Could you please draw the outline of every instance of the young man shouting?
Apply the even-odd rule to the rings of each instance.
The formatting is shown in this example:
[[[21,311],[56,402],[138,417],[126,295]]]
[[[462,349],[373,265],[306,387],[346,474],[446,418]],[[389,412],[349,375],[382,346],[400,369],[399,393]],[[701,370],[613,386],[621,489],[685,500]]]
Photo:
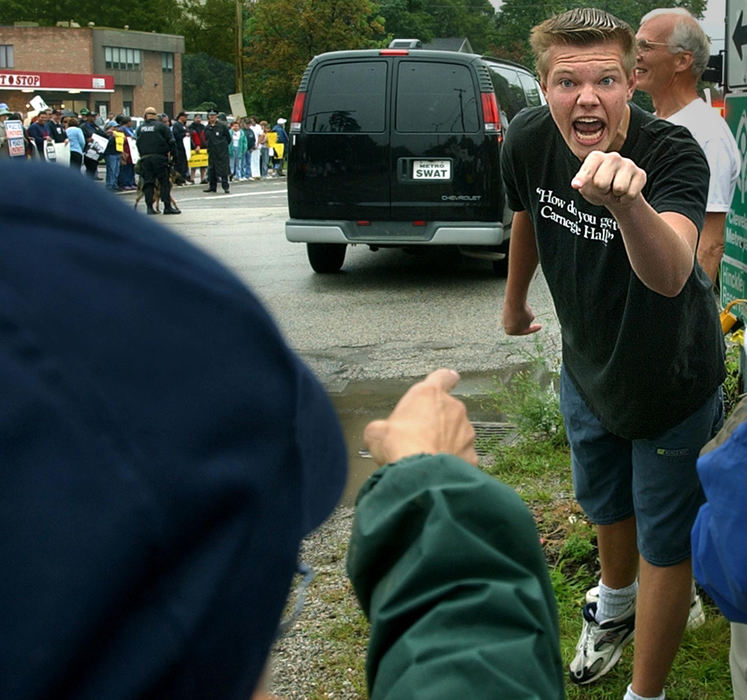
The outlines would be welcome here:
[[[635,85],[636,41],[631,27],[603,11],[580,7],[547,20],[532,30],[532,46],[548,106],[522,111],[507,134],[501,164],[514,217],[503,317],[505,331],[516,336],[541,330],[527,301],[530,282],[539,263],[550,288],[562,329],[563,355],[560,401],[571,446],[575,496],[598,530],[601,576],[599,600],[584,607],[584,626],[571,667],[571,680],[582,685],[596,680],[614,666],[627,643],[636,635],[633,678],[625,699],[663,698],[665,681],[685,628],[691,597],[690,530],[702,496],[695,465],[700,447],[715,433],[721,419],[720,384],[724,377],[723,342],[708,277],[694,262],[699,231],[703,224],[709,173],[703,153],[689,133],[629,104]]]

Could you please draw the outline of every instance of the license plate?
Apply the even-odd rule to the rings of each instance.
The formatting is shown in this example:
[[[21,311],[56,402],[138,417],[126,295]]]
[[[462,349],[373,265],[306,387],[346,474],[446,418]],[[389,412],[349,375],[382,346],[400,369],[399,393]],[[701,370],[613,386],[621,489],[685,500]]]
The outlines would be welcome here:
[[[412,178],[416,180],[440,180],[447,181],[451,179],[451,160],[413,160]]]

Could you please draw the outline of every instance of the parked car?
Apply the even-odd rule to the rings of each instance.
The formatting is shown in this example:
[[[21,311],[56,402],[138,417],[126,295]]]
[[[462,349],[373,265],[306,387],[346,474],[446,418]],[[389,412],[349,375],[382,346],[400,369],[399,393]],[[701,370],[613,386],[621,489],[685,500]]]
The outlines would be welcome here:
[[[513,62],[465,53],[419,49],[417,40],[408,40],[403,48],[394,45],[386,49],[329,52],[314,57],[305,70],[295,99],[289,131],[291,142],[288,158],[288,198],[290,219],[286,223],[286,240],[306,243],[309,261],[316,273],[336,272],[343,266],[347,245],[367,245],[371,248],[455,245],[465,254],[492,259],[496,272],[505,274],[512,213],[506,205],[499,165],[502,138],[514,115],[523,107],[544,104],[541,90],[531,71]]]

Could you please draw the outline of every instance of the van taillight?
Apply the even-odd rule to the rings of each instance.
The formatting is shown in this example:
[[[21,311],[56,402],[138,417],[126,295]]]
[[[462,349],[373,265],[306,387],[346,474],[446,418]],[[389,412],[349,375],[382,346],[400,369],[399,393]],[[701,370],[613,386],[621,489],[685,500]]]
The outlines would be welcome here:
[[[404,56],[409,55],[409,50],[405,49],[383,49],[379,51],[379,55],[384,56]]]
[[[305,102],[306,94],[307,93],[299,91],[296,95],[291,115],[290,132],[293,133],[298,133],[301,129],[301,123],[303,115],[303,110]]]
[[[481,93],[483,111],[485,123],[485,131],[488,133],[496,133],[501,141],[502,137],[500,119],[496,97],[494,93],[490,92]]]

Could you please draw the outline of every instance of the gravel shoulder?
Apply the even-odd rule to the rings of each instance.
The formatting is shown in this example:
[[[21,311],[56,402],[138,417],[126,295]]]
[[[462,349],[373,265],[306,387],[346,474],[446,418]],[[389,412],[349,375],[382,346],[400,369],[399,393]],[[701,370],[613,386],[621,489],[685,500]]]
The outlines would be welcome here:
[[[353,508],[339,506],[328,520],[303,541],[300,559],[315,569],[316,577],[308,589],[303,611],[291,630],[277,642],[271,656],[269,691],[287,700],[315,700],[325,698],[337,698],[343,700],[354,700],[367,697],[365,685],[365,659],[368,635],[368,624],[360,609],[345,572],[345,561],[354,512]]]

